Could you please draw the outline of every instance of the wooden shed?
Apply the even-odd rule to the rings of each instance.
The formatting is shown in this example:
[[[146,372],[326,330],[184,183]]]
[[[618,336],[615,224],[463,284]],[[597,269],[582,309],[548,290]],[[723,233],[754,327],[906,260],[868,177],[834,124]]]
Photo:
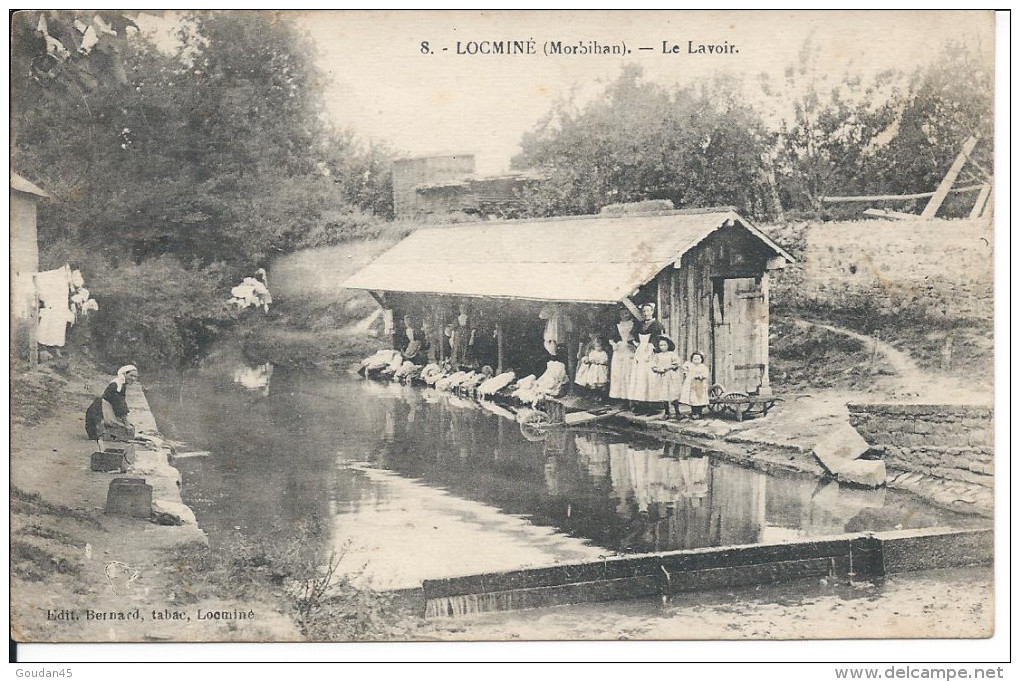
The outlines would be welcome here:
[[[344,283],[344,287],[370,291],[383,306],[401,311],[446,309],[460,301],[485,308],[496,318],[502,365],[504,338],[521,319],[520,311],[546,304],[560,304],[588,319],[612,320],[616,306],[624,305],[637,315],[637,304],[657,302],[658,316],[683,358],[696,350],[702,352],[712,372],[712,380],[733,391],[768,392],[769,272],[794,261],[791,256],[752,224],[729,208],[630,215],[606,215],[460,225],[417,230]]]
[[[37,235],[37,204],[40,199],[49,198],[49,194],[20,175],[12,172],[10,178],[10,263],[12,312],[16,318],[25,318],[31,315],[35,292],[31,277],[39,271],[39,251]]]

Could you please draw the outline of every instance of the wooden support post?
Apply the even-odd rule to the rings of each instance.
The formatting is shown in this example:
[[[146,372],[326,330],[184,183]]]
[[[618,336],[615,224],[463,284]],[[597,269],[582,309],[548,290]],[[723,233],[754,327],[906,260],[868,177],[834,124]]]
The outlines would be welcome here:
[[[986,203],[988,201],[991,190],[991,186],[989,183],[985,183],[980,191],[969,216],[970,219],[975,219],[981,216]]]
[[[439,332],[438,336],[439,340],[439,347],[436,351],[436,356],[440,364],[446,362],[446,321],[440,311],[441,310],[440,303],[436,302],[433,306],[433,318]]]
[[[872,195],[850,196],[828,196],[820,198],[822,203],[868,202],[867,203],[886,201],[904,201],[935,197],[936,192],[931,192],[926,192],[896,195]],[[949,193],[959,193],[980,190],[984,183],[980,183],[950,189]]]
[[[869,208],[864,211],[863,214],[868,217],[883,219],[908,220],[916,220],[920,219],[920,215],[888,210]]]
[[[37,275],[33,274],[31,279],[32,291],[31,299],[32,301],[32,313],[29,322],[29,337],[28,342],[29,362],[29,366],[32,371],[37,368],[39,357],[38,347],[39,301],[37,283]]]
[[[762,305],[761,310],[762,320],[757,321],[759,336],[759,350],[762,366],[762,374],[759,389],[759,396],[772,396],[769,374],[769,333],[770,315],[769,311],[770,305],[770,274],[767,269],[762,275],[760,285],[762,297]]]
[[[505,354],[503,330],[501,323],[497,323],[495,328],[497,343],[497,369],[496,373],[500,374],[504,372],[505,362]]]
[[[965,142],[960,152],[923,211],[920,216],[925,219],[934,218],[956,180],[968,157],[976,145],[978,140],[977,136],[971,136]]]
[[[989,195],[981,212],[979,217],[983,218],[990,215],[993,209],[994,203],[994,190]]]

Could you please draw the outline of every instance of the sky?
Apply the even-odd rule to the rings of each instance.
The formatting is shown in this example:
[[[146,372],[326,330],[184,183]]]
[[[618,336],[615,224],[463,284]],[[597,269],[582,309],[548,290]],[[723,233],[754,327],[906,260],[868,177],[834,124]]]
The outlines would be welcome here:
[[[525,11],[517,12],[473,11],[299,11],[281,13],[310,34],[319,50],[318,64],[328,77],[323,86],[328,114],[336,126],[353,130],[360,138],[389,143],[398,152],[412,156],[446,152],[475,153],[478,173],[506,171],[523,133],[533,128],[562,95],[573,89],[579,103],[592,99],[631,62],[642,67],[645,79],[665,85],[682,84],[720,72],[745,77],[750,89],[761,72],[779,80],[809,38],[819,51],[813,65],[817,74],[838,78],[846,71],[868,76],[893,67],[908,70],[929,63],[948,40],[964,41],[991,56],[993,17],[991,12],[893,11],[887,12],[717,11],[690,12],[634,11]],[[534,39],[537,55],[457,54],[457,43]],[[542,55],[545,41],[588,44],[592,39],[603,45],[626,45],[629,55]],[[731,45],[738,51],[712,55],[688,54],[688,44]],[[663,54],[663,43],[680,46],[677,54]],[[428,41],[428,54],[423,54],[422,41]]]

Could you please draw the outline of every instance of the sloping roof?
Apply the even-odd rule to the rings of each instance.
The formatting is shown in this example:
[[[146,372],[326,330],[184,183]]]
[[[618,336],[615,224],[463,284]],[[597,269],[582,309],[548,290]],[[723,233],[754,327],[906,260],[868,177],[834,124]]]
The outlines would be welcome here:
[[[52,196],[31,182],[16,173],[12,172],[10,178],[10,185],[11,189],[22,192],[39,196],[45,198],[49,198]]]
[[[732,211],[697,213],[671,212],[665,214],[517,222],[512,221],[417,230],[344,283],[345,288],[370,290],[595,303],[615,303],[655,277],[665,267],[680,260],[681,256],[716,230],[731,224],[741,225],[778,255],[793,263],[793,258],[748,222]]]

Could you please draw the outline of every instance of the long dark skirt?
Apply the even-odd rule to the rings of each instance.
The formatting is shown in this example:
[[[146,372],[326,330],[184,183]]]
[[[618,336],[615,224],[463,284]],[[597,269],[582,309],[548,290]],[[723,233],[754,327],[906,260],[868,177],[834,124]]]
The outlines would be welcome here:
[[[85,430],[90,440],[129,440],[134,437],[133,430],[117,423],[104,421],[103,414],[102,398],[96,398],[86,410],[85,419]]]

